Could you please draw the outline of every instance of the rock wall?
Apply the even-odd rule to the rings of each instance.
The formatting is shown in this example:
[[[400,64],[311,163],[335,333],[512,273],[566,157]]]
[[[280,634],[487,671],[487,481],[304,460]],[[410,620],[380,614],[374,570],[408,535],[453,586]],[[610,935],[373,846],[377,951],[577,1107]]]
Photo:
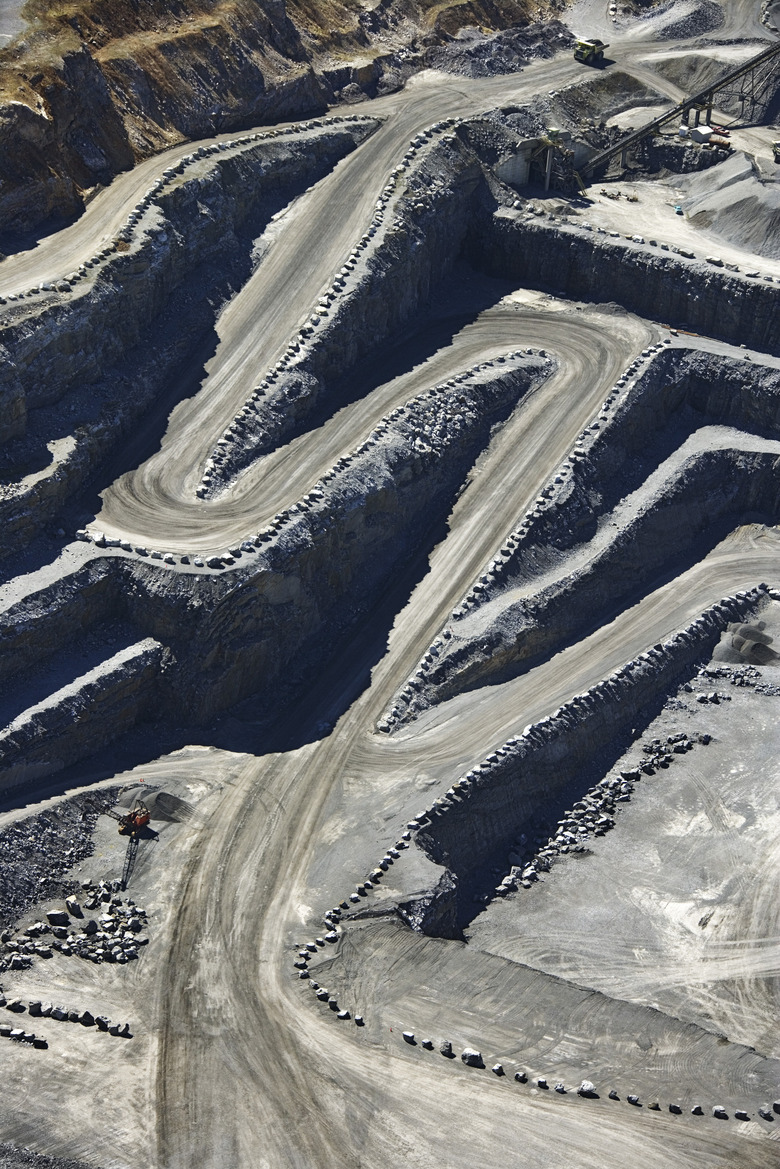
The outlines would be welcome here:
[[[16,466],[46,458],[46,469],[0,485],[0,519],[4,532],[2,556],[17,549],[48,522],[157,397],[175,369],[210,330],[220,303],[251,271],[251,241],[272,214],[298,192],[322,176],[376,126],[374,119],[337,120],[296,132],[253,135],[210,153],[197,153],[154,187],[134,210],[117,243],[62,285],[61,295],[42,289],[5,308],[11,320],[0,333],[0,341],[8,358],[0,370],[0,410],[5,403],[0,440],[18,439],[4,456]],[[58,440],[51,456],[43,449],[51,436],[74,424],[50,408],[70,392],[74,409],[90,419],[76,425],[71,436]]]
[[[26,426],[26,401],[23,387],[16,375],[10,355],[5,347],[0,344],[0,367],[4,372],[3,383],[0,387],[0,446],[16,436],[24,433]]]
[[[503,855],[543,806],[547,812],[570,801],[583,772],[596,760],[603,760],[623,733],[645,721],[654,706],[677,681],[710,656],[727,623],[746,620],[768,594],[766,585],[729,597],[708,609],[685,629],[627,664],[583,695],[579,695],[508,742],[463,777],[426,812],[427,825],[417,831],[416,840],[430,858],[446,868],[453,880],[444,884],[448,898],[463,896],[474,873],[494,856]],[[424,928],[470,913],[463,905],[456,913],[450,903],[433,914],[427,901],[418,923]]]
[[[118,616],[170,652],[154,693],[155,714],[188,723],[202,722],[248,694],[261,691],[261,702],[272,710],[280,685],[312,668],[328,651],[339,628],[353,622],[375,602],[379,592],[421,546],[433,525],[444,521],[458,488],[491,434],[530,387],[551,368],[551,361],[517,353],[492,361],[417,397],[382,420],[356,451],[342,458],[297,504],[276,516],[262,532],[248,537],[234,555],[211,559],[208,565],[151,563],[148,555],[103,547],[79,570],[0,614],[0,671],[30,670],[78,629]],[[94,749],[90,731],[81,738],[82,755]],[[107,735],[119,734],[124,724],[109,718]]]
[[[698,553],[693,545],[697,538],[709,544],[740,517],[773,517],[780,506],[772,451],[740,449],[765,444],[736,434],[734,451],[723,434],[710,440],[711,450],[680,452],[681,444],[703,425],[731,425],[771,439],[780,434],[780,371],[773,367],[749,364],[698,350],[666,349],[660,344],[644,351],[625,371],[537,499],[454,612],[451,623],[434,642],[378,727],[384,731],[432,704],[474,686],[507,679],[526,667],[536,654],[550,651],[580,630],[596,624],[669,565]],[[490,621],[481,620],[474,635],[467,614],[489,604]],[[530,588],[545,575],[548,583],[532,597]]]
[[[326,395],[333,394],[344,374],[424,305],[434,284],[442,279],[457,257],[474,211],[475,195],[484,181],[481,167],[471,148],[443,122],[415,138],[378,199],[372,220],[308,322],[290,344],[280,362],[256,386],[242,411],[218,442],[206,466],[200,495],[214,493],[258,456],[274,448],[304,422]]]
[[[119,652],[100,666],[18,717],[0,736],[0,791],[6,791],[62,769],[85,754],[94,752],[155,710],[159,677],[164,661],[163,646],[149,638]]]
[[[66,650],[69,641],[78,637],[88,629],[121,613],[123,604],[119,579],[108,559],[95,558],[75,572],[57,578],[53,584],[29,595],[0,614],[0,680],[25,675],[53,653]]]
[[[638,236],[634,240],[614,239],[605,233],[561,225],[547,225],[504,208],[494,212],[484,207],[468,240],[468,256],[475,265],[492,275],[514,279],[526,286],[554,291],[573,299],[603,302],[605,298],[654,321],[662,310],[664,321],[771,353],[780,352],[780,286],[726,270],[720,261],[715,265],[650,245]]]

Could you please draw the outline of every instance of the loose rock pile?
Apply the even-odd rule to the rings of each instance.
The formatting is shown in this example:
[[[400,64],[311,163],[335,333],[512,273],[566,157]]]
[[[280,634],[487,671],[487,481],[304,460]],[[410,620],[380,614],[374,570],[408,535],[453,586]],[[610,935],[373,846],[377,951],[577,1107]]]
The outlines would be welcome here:
[[[0,937],[5,951],[1,968],[22,969],[30,965],[35,957],[50,958],[55,950],[66,956],[74,956],[100,964],[104,962],[124,964],[138,958],[139,947],[148,944],[148,937],[140,936],[147,927],[147,913],[130,899],[125,902],[117,895],[120,881],[95,883],[87,882],[82,883],[83,906],[74,895],[66,899],[66,909],[50,909],[45,913],[46,920],[37,922],[16,934],[7,929]],[[97,918],[84,917],[84,911],[100,911]]]
[[[75,863],[90,856],[94,849],[93,834],[98,815],[114,805],[118,789],[104,789],[86,796],[76,796],[38,814],[15,822],[0,832],[0,929],[7,929],[35,904],[74,891],[76,884],[62,881],[63,876]],[[10,966],[10,959],[0,951],[0,971]]]
[[[639,765],[605,777],[581,797],[561,818],[555,831],[536,852],[520,861],[526,842],[516,842],[510,855],[510,870],[494,891],[494,896],[503,897],[519,889],[530,889],[540,873],[548,871],[556,857],[572,852],[582,852],[589,837],[602,837],[616,825],[617,805],[629,801],[636,785],[644,777],[652,776],[660,769],[667,769],[675,758],[693,749],[697,743],[706,745],[711,742],[711,736],[703,733],[693,738],[682,732],[667,737],[666,741],[655,739],[641,749],[646,757]],[[477,899],[487,903],[491,896],[485,895]]]
[[[0,1146],[0,1169],[94,1169],[83,1162],[38,1154],[27,1148],[20,1148],[3,1142]]]

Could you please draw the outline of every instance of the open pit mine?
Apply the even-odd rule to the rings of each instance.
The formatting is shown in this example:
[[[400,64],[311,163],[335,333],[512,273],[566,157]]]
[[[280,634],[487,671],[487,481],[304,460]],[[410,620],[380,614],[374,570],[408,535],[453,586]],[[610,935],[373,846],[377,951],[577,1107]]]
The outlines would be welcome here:
[[[780,1169],[780,5],[772,0],[635,0],[434,5],[120,4],[9,2],[0,11],[0,1168],[37,1169],[552,1169]]]

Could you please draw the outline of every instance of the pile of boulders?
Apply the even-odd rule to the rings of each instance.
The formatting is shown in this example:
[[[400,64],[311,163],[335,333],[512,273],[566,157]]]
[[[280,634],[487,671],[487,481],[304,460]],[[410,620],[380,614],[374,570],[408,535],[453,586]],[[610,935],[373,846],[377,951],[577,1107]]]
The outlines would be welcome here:
[[[115,803],[117,789],[106,789],[62,801],[54,807],[12,823],[0,832],[0,940],[7,941],[6,934],[21,917],[36,904],[74,891],[77,885],[63,880],[64,876],[73,865],[91,855],[94,850],[94,827],[99,815]],[[0,947],[0,971],[11,967],[11,956]]]
[[[655,738],[641,748],[644,758],[635,767],[627,768],[603,778],[565,812],[548,840],[525,862],[520,859],[524,842],[514,845],[509,857],[510,871],[495,888],[495,895],[503,897],[519,888],[530,889],[541,871],[548,871],[555,857],[571,852],[581,852],[590,836],[600,837],[614,827],[618,804],[628,802],[637,783],[645,776],[652,776],[660,769],[667,769],[676,757],[692,750],[697,743],[705,745],[711,743],[711,735],[703,734],[692,737],[683,731],[663,739]]]
[[[697,680],[704,683],[710,679],[727,680],[732,687],[754,689],[756,693],[772,696],[780,695],[780,685],[765,681],[765,676],[754,665],[743,666],[708,666],[699,671]],[[713,692],[716,696],[716,701],[722,701],[729,700],[729,696],[721,692]],[[707,701],[715,701],[711,693],[704,696]],[[693,686],[687,686],[685,690],[693,691]],[[697,701],[702,701],[702,695],[698,694]]]
[[[125,901],[115,893],[116,881],[94,883],[86,880],[82,886],[84,906],[74,894],[65,899],[65,908],[50,908],[44,915],[45,919],[36,922],[16,934],[6,930],[0,937],[4,948],[3,965],[15,970],[27,968],[35,957],[50,958],[55,950],[66,956],[77,956],[97,963],[106,962],[123,964],[138,958],[139,947],[148,944],[148,938],[140,936],[147,927],[147,912],[129,899]],[[85,912],[101,910],[97,917],[86,917]]]

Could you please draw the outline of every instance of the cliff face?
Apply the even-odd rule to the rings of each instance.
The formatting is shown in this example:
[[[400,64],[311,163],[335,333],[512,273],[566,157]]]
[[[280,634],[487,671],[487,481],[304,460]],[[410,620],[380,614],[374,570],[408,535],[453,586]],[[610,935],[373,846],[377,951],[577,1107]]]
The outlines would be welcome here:
[[[58,290],[42,291],[14,304],[0,333],[0,518],[4,534],[2,556],[15,551],[40,530],[151,405],[188,350],[213,327],[215,313],[227,289],[240,284],[250,273],[252,240],[280,207],[330,169],[377,125],[376,121],[352,115],[304,130],[240,136],[203,158],[196,151],[144,199],[117,240]],[[63,411],[70,424],[67,437],[57,425]]]
[[[80,641],[96,624],[119,619],[133,631],[133,644],[16,719],[9,733],[0,737],[0,790],[94,751],[97,734],[104,742],[150,712],[182,722],[205,722],[240,699],[256,693],[259,708],[271,709],[286,678],[320,663],[340,631],[366,612],[448,513],[459,488],[496,425],[501,425],[521,396],[550,371],[550,360],[517,353],[419,395],[381,420],[359,448],[341,459],[309,492],[258,535],[242,543],[228,571],[191,566],[175,572],[124,550],[100,552],[70,573],[6,610],[0,617],[0,680],[18,674],[32,675],[72,640]],[[82,711],[74,728],[70,712]]]
[[[15,97],[0,104],[0,225],[6,230],[32,227],[47,220],[72,218],[83,206],[83,191],[108,182],[116,172],[132,167],[134,157],[122,119],[113,102],[105,77],[83,45],[63,55],[52,69],[32,73],[38,90],[1,59],[3,89],[15,91]]]
[[[181,141],[323,111],[345,87],[348,97],[374,96],[378,88],[397,88],[413,71],[424,66],[430,49],[446,43],[462,27],[473,24],[484,31],[529,24],[530,0],[471,0],[470,4],[432,5],[423,0],[386,0],[368,12],[353,0],[298,0],[288,6],[281,0],[232,0],[228,3],[188,0],[171,5],[157,0],[84,0],[54,9],[43,0],[29,0],[25,10],[30,32],[0,52],[0,251],[17,247],[16,234],[77,216],[90,192],[138,160]],[[403,61],[394,57],[403,48]]]
[[[645,318],[656,319],[663,310],[663,320],[703,334],[775,354],[780,347],[780,315],[777,310],[780,288],[713,265],[679,249],[661,249],[643,240],[614,239],[605,233],[568,226],[537,223],[518,212],[502,207],[495,210],[486,200],[474,222],[467,252],[474,265],[492,275],[513,279],[527,287],[540,288],[577,300],[603,302],[606,298]]]

